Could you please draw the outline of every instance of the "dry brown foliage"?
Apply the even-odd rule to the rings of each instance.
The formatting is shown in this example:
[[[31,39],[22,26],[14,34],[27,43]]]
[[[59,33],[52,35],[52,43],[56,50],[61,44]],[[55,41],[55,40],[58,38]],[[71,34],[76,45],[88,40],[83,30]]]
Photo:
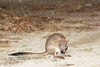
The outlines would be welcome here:
[[[2,26],[0,29],[1,30],[11,32],[30,32],[38,30],[45,30],[45,29],[54,27],[54,25],[50,27],[50,25],[48,28],[48,24],[54,24],[54,22],[58,22],[62,20],[58,18],[57,20],[57,18],[53,18],[53,19],[49,17],[34,16],[18,16],[7,14],[4,13],[3,15],[2,13],[0,17],[2,18],[3,22],[1,22],[1,26]]]

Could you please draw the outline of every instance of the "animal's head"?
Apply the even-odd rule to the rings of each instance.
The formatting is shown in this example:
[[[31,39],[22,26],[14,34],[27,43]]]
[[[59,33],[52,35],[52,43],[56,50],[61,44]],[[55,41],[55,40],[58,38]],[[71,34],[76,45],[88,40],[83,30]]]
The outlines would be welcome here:
[[[59,38],[59,47],[61,51],[61,53],[65,54],[67,49],[68,49],[68,44],[67,46],[68,41],[64,38]]]

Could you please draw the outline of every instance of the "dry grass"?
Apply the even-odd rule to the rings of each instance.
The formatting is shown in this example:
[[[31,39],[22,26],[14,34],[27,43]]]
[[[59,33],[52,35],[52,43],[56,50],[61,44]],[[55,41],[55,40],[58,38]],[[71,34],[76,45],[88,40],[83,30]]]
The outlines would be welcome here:
[[[35,16],[33,16],[34,12],[32,15],[32,11],[35,10],[42,10],[40,11],[50,10],[55,12],[57,11],[64,12],[68,13],[66,12],[81,12],[92,11],[96,11],[100,9],[96,7],[100,4],[96,1],[96,3],[94,0],[90,0],[87,2],[86,0],[82,1],[77,0],[71,1],[67,0],[69,1],[58,1],[56,2],[55,0],[54,4],[45,5],[41,4],[37,6],[36,5],[34,6],[31,4],[24,4],[23,2],[19,1],[18,0],[19,4],[17,5],[11,4],[13,3],[9,0],[9,4],[5,5],[0,5],[1,14],[0,15],[0,30],[10,32],[33,32],[39,30],[45,30],[56,31],[64,29],[71,29],[71,28],[83,30],[84,28],[85,27],[79,27],[67,26],[63,27],[65,26],[62,27],[62,24],[66,24],[66,23],[70,24],[67,22],[63,22],[61,21],[65,19],[57,18],[55,18],[54,15],[54,13],[52,13],[52,17]],[[82,23],[83,22],[79,20],[78,22],[77,21],[71,22],[71,24],[76,23]],[[90,28],[88,24],[85,28],[88,29],[91,29],[91,26]],[[86,3],[87,5],[89,1],[89,4],[93,5],[91,6],[85,6]]]
[[[56,29],[56,30],[60,28],[59,24],[57,23],[61,21],[61,20],[55,18],[52,22],[52,19],[51,18],[38,16],[34,17],[26,16],[10,16],[10,15],[7,17],[3,17],[5,14],[2,15],[3,20],[5,20],[1,23],[2,25],[1,31],[2,30],[4,30],[10,32],[32,32],[38,30],[47,30],[47,29],[51,30]]]

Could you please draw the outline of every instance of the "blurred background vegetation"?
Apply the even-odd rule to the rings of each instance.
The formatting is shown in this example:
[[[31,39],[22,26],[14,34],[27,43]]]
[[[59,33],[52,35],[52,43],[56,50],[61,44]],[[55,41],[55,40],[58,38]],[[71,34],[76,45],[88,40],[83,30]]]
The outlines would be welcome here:
[[[81,20],[75,20],[74,22],[72,18],[72,21],[66,21],[64,20],[68,17],[65,16],[70,16],[67,14],[74,13],[84,13],[99,12],[100,10],[100,0],[0,0],[0,29],[1,31],[14,32],[31,32],[39,30],[50,30],[55,31],[64,29],[68,29],[72,28],[68,26],[64,27],[63,25],[65,25],[67,23],[75,24],[79,23],[81,24],[84,22]],[[85,27],[75,27],[73,28],[80,29],[84,29]],[[90,16],[97,16],[97,14],[93,14]],[[73,17],[77,16],[77,14],[74,14]],[[89,26],[86,26],[86,30],[88,27]],[[89,28],[90,30],[90,27]]]

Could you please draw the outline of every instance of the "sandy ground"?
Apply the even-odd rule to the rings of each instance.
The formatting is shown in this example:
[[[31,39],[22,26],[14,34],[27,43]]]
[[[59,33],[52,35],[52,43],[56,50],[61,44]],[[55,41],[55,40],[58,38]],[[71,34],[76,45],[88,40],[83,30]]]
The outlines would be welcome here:
[[[38,57],[31,56],[27,55],[26,56],[16,57],[8,56],[8,54],[16,52],[24,51],[31,52],[29,51],[36,52],[43,52],[44,50],[45,42],[48,36],[56,32],[37,32],[26,34],[27,33],[19,34],[11,34],[7,37],[12,39],[15,38],[19,38],[18,42],[12,42],[11,45],[12,43],[11,47],[4,48],[0,48],[0,67],[100,67],[100,37],[99,33],[100,35],[100,30],[93,30],[91,31],[83,31],[79,32],[71,31],[59,31],[57,32],[63,34],[67,39],[68,37],[69,42],[68,44],[69,48],[66,53],[67,54],[73,56],[71,57],[65,57],[65,59],[56,59],[52,57],[54,56],[50,55],[47,55],[42,58]],[[69,66],[67,65],[70,64],[75,64],[71,66]]]

